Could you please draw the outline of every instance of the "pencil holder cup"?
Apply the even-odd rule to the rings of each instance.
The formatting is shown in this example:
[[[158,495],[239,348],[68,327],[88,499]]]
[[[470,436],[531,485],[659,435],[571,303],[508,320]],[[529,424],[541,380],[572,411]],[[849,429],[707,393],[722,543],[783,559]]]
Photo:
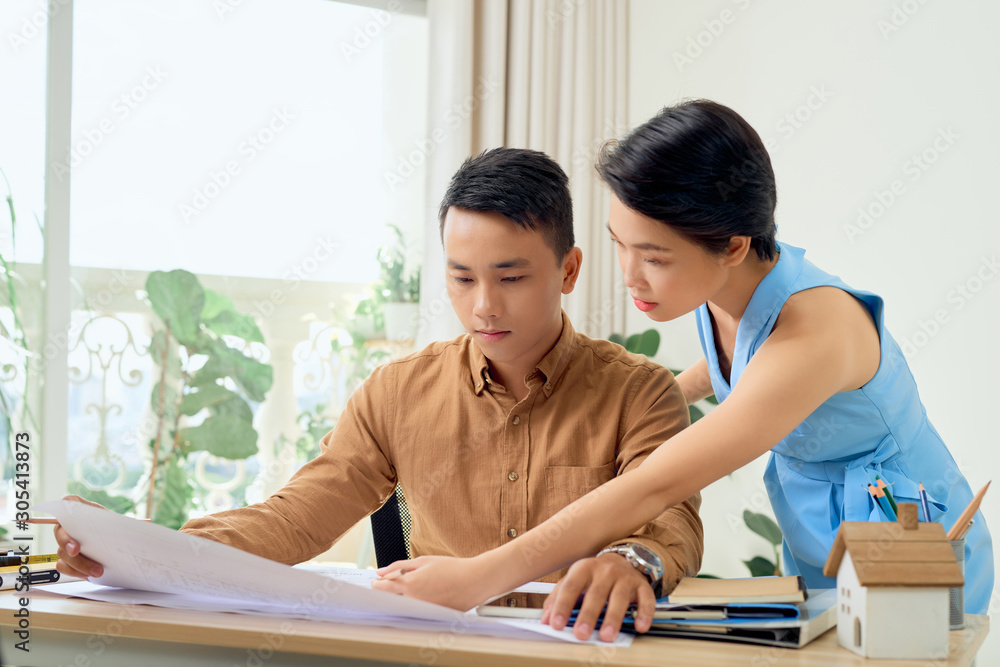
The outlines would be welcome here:
[[[962,629],[964,626],[964,586],[949,588],[949,618],[951,630]],[[960,570],[964,577],[965,539],[962,539],[950,541],[956,560]]]

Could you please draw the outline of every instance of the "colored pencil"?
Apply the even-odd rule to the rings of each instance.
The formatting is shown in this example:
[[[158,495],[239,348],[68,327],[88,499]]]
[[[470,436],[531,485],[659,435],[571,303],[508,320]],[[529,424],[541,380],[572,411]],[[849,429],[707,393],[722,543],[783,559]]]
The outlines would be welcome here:
[[[884,492],[887,499],[890,505],[894,512],[898,514],[898,506],[895,501],[888,486],[885,481],[878,476],[876,476],[877,486]]]
[[[965,530],[967,525],[978,510],[984,496],[991,482],[987,482],[987,484],[974,496],[972,500],[959,517],[959,518],[948,532],[947,537],[948,541],[955,541]]]
[[[923,509],[924,517],[924,522],[931,522],[929,506],[929,502],[926,490],[922,483],[919,483],[919,490],[920,502]]]
[[[869,492],[875,499],[886,518],[890,521],[896,521],[896,515],[892,508],[889,504],[884,492],[879,488],[869,484]]]

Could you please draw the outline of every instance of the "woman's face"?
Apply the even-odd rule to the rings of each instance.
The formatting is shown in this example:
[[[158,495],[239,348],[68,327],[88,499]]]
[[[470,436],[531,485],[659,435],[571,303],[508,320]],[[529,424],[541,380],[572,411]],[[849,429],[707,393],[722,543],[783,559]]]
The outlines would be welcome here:
[[[612,240],[616,245],[624,280],[637,307],[654,321],[669,321],[694,310],[714,296],[725,284],[728,273],[725,263],[725,255],[713,255],[664,224],[628,208],[612,192],[608,226]]]

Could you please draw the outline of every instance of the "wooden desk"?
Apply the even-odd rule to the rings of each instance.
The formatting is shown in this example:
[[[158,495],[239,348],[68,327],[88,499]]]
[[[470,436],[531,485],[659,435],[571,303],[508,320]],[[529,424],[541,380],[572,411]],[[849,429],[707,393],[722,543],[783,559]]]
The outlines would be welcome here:
[[[669,665],[695,665],[699,667],[741,667],[861,665],[874,664],[901,667],[932,664],[964,667],[971,664],[988,631],[989,617],[966,615],[966,629],[952,632],[950,657],[947,662],[894,660],[866,661],[837,646],[835,628],[800,650],[692,640],[640,637],[627,649],[578,645],[549,641],[513,640],[463,634],[460,628],[455,631],[430,632],[211,612],[195,612],[146,606],[125,606],[79,599],[64,599],[35,589],[30,606],[30,654],[14,649],[18,599],[0,593],[0,650],[4,665],[79,667],[134,667],[215,665],[219,667],[304,667],[312,665],[351,665],[371,667],[394,664],[427,664],[451,666],[510,667],[514,665],[635,667]]]

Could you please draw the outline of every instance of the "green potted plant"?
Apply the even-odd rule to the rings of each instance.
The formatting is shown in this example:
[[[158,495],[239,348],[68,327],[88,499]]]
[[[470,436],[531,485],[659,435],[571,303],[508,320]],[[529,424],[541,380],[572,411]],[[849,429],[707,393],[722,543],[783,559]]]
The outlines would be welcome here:
[[[394,341],[415,339],[419,312],[419,294],[421,271],[419,267],[414,271],[408,272],[405,263],[405,245],[403,233],[397,226],[389,224],[395,238],[392,243],[379,248],[377,256],[380,266],[380,277],[375,290],[384,300],[384,315],[386,339]]]
[[[353,338],[359,338],[363,340],[372,340],[385,338],[385,298],[380,289],[375,289],[377,286],[369,288],[359,301],[349,318],[350,323],[348,328]]]

